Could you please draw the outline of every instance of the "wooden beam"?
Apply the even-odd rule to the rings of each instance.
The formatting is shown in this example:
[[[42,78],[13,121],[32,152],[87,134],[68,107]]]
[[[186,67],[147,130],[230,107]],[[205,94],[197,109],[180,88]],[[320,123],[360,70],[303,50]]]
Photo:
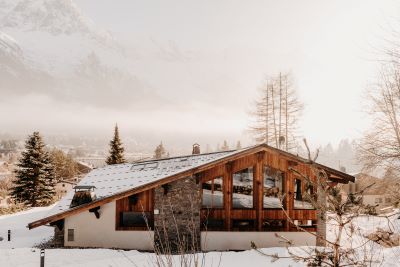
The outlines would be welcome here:
[[[264,152],[259,152],[257,155],[257,161],[255,167],[254,177],[255,181],[254,186],[255,186],[253,191],[254,193],[255,205],[256,211],[257,227],[258,231],[262,231],[263,215],[263,200],[264,196],[263,187],[264,187],[263,174],[264,164],[265,152],[263,151]]]

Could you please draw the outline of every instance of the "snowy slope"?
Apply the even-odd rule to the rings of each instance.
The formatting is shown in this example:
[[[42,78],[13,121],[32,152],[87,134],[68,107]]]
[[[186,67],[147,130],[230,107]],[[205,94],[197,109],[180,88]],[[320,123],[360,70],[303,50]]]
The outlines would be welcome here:
[[[53,233],[53,228],[43,226],[30,231],[26,228],[26,224],[31,221],[43,217],[51,207],[37,208],[26,211],[10,215],[0,216],[0,236],[6,237],[7,230],[12,229],[12,242],[0,241],[0,266],[38,266],[39,262],[39,250],[31,246],[51,237]],[[46,266],[83,266],[87,267],[96,266],[156,266],[157,257],[152,253],[142,253],[134,250],[128,251],[105,249],[48,249],[46,252]],[[261,255],[257,252],[253,250],[239,252],[211,252],[198,255],[198,259],[204,259],[204,266],[238,267],[249,266],[304,266],[303,264],[294,262],[289,259],[281,259],[272,263],[270,258]],[[361,229],[361,233],[358,232],[354,239],[356,243],[362,243],[366,241],[363,235],[372,232],[378,227],[389,229],[396,231],[400,231],[400,221],[397,216],[391,216],[389,220],[379,217],[360,217],[355,220],[356,226]],[[370,247],[368,246],[368,252],[380,257],[379,261],[372,266],[383,266],[392,267],[399,266],[400,251],[400,247],[390,248],[384,248],[378,245]],[[277,253],[281,256],[287,256],[287,252],[285,248],[265,248],[261,250],[267,254],[272,254]],[[328,233],[332,238],[335,227],[329,223],[328,228]],[[173,257],[174,266],[181,266],[180,262],[180,256]],[[304,248],[292,248],[295,253],[301,252]],[[349,241],[345,239],[345,244]]]
[[[0,216],[0,235],[3,239],[3,241],[0,241],[0,249],[21,248],[29,248],[46,240],[47,240],[53,236],[54,231],[52,227],[41,227],[36,229],[30,230],[26,227],[29,222],[42,218],[53,206],[46,207],[34,208],[26,211],[20,212],[13,214]],[[7,231],[11,229],[11,240],[9,243],[7,240]],[[6,266],[1,264],[0,264],[0,266]]]

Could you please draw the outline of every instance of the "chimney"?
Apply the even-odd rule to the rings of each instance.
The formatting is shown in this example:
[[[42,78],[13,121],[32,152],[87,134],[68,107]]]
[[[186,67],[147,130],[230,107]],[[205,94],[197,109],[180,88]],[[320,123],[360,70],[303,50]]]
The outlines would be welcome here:
[[[194,144],[193,145],[192,154],[195,155],[196,154],[200,154],[200,145],[196,143]]]

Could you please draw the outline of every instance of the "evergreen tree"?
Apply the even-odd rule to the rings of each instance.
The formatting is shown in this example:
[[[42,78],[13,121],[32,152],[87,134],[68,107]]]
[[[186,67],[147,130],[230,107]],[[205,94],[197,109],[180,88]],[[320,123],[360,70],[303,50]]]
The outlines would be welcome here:
[[[119,135],[118,127],[116,124],[114,132],[114,138],[110,141],[109,146],[110,144],[110,150],[109,152],[110,154],[105,162],[109,165],[125,163],[126,161],[124,157],[124,149],[121,142]]]
[[[27,205],[35,207],[36,206],[42,206],[51,203],[55,194],[54,186],[55,182],[52,163],[49,154],[45,149],[45,145],[43,142],[39,132],[35,132],[26,140],[25,147],[25,151],[23,152],[15,171],[16,177],[13,187],[11,191],[11,195],[17,202],[21,202]]]
[[[165,158],[167,154],[168,157],[169,155],[169,153],[167,153],[162,143],[162,140],[159,145],[156,148],[154,152],[154,159],[158,159]]]
[[[241,149],[242,147],[241,143],[242,142],[238,141],[237,140],[236,149]]]

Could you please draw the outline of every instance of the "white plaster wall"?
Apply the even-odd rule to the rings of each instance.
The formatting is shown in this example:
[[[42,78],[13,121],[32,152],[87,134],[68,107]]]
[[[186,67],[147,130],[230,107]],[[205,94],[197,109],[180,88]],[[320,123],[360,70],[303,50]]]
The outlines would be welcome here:
[[[244,250],[251,249],[251,240],[260,248],[267,247],[282,247],[282,244],[279,239],[275,236],[275,232],[216,232],[201,232],[202,251],[225,250]],[[312,235],[307,233],[301,232],[277,232],[278,234],[283,236],[288,239],[293,241],[296,246],[309,245],[316,245],[316,238]]]
[[[92,247],[115,248],[146,250],[153,250],[154,231],[116,231],[115,228],[115,201],[104,205],[99,209],[100,217],[98,220],[93,213],[86,211],[80,213],[66,218],[64,228],[65,232],[64,241],[65,246]],[[68,229],[74,229],[74,241],[68,241]]]

